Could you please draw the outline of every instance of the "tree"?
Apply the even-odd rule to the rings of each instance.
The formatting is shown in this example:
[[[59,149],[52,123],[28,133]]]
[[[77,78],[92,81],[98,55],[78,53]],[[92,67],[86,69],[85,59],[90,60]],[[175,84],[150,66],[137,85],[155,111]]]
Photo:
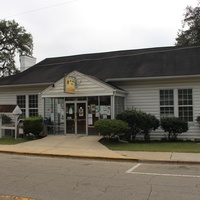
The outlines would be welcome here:
[[[0,76],[6,76],[14,74],[18,72],[20,70],[17,70],[15,63],[15,57],[17,52],[20,55],[27,55],[32,56],[33,46],[32,34],[26,32],[26,30],[13,20],[12,21],[0,20]]]
[[[182,23],[182,29],[181,29],[178,31],[175,45],[178,46],[187,46],[200,44],[200,9],[199,4],[200,6],[200,0],[199,0],[197,6],[194,8],[190,6],[187,6],[184,15],[184,19]]]

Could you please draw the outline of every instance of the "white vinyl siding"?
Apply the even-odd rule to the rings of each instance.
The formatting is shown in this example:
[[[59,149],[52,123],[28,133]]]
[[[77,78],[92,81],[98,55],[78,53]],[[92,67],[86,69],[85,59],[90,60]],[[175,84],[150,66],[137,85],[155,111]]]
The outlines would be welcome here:
[[[165,80],[167,79],[160,80],[146,81],[142,81],[118,82],[112,83],[128,92],[126,100],[125,99],[126,108],[135,108],[154,115],[160,120],[160,96],[159,91],[162,90],[176,89],[176,91],[183,89],[192,89],[193,96],[193,121],[189,123],[189,132],[183,133],[178,137],[189,138],[200,138],[200,129],[195,119],[200,113],[200,83],[198,78],[193,78],[191,79],[173,79]],[[152,133],[152,137],[163,137],[165,133],[160,129]],[[176,107],[174,107],[174,113],[178,113],[179,110],[178,103]],[[173,94],[176,96],[174,101],[178,102],[178,96],[179,95]]]
[[[114,89],[106,84],[101,82],[101,81],[94,79],[90,77],[77,72],[73,76],[77,77],[76,78],[77,85],[75,89],[75,94],[71,94],[67,93],[64,92],[64,78],[56,82],[55,84],[48,88],[43,91],[42,94],[43,97],[67,97],[74,96],[72,97],[88,96],[92,96],[96,95],[100,96],[113,95],[113,91]]]
[[[16,87],[10,88],[12,87],[6,88],[0,88],[0,104],[17,104],[17,96],[26,96],[26,97],[28,101],[28,95],[38,95],[38,115],[39,115],[43,116],[42,107],[43,107],[42,102],[41,94],[40,94],[43,89],[44,91],[44,86],[39,86],[37,87]]]

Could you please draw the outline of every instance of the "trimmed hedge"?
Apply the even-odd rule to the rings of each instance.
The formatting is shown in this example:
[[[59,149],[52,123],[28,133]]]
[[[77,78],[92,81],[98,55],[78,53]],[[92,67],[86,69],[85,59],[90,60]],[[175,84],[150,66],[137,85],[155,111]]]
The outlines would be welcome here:
[[[117,115],[116,119],[122,120],[128,123],[130,129],[128,137],[128,140],[132,141],[136,139],[137,134],[144,134],[144,140],[146,141],[150,140],[150,133],[152,130],[156,130],[159,126],[159,120],[154,116],[150,114],[148,114],[140,110],[133,109],[135,110],[126,110],[123,112]]]
[[[23,121],[24,133],[27,134],[31,133],[35,135],[36,137],[40,137],[39,136],[43,130],[43,118],[39,116],[37,116],[35,117],[25,118]]]
[[[111,138],[116,135],[126,134],[126,133],[128,130],[128,125],[127,123],[122,121],[123,120],[111,119],[106,119],[104,120],[99,120],[94,123],[94,126],[97,131],[102,135],[105,137],[106,136],[110,138]]]
[[[166,132],[168,132],[168,139],[169,141],[174,140],[176,140],[179,133],[180,134],[184,132],[187,132],[188,130],[188,122],[182,120],[182,119],[175,117],[162,117],[160,123],[161,121],[161,128]]]

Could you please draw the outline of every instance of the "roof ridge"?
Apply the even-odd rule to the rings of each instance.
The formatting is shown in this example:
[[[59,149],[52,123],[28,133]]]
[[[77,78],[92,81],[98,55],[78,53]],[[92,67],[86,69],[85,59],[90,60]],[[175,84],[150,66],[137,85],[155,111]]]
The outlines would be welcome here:
[[[165,52],[176,51],[185,49],[194,48],[199,48],[200,46],[192,46],[182,47],[178,47],[174,46],[174,48],[166,47],[167,48],[171,48],[169,49],[158,50],[147,52],[143,52],[132,54],[134,53],[130,54],[117,55],[105,57],[93,58],[88,58],[77,60],[61,62],[54,63],[48,64],[35,65],[38,67],[43,66],[48,66],[58,64],[66,64],[77,63],[86,61],[90,61],[95,60],[93,61],[102,60],[117,58],[126,57],[141,55],[148,54],[154,54],[160,52],[158,53]],[[137,49],[140,50],[146,50],[144,49]],[[110,53],[114,53],[114,50],[113,52],[109,52]],[[93,54],[91,55],[93,55],[97,54],[95,53]],[[73,56],[77,56],[79,55],[75,55]],[[107,53],[108,53],[108,52],[104,52]],[[127,49],[126,51],[128,51]]]

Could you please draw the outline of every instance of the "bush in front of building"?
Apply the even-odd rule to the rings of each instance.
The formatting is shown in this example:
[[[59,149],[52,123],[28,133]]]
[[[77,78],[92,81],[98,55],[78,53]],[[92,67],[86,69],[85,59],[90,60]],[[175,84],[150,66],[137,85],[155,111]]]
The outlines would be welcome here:
[[[154,115],[145,113],[143,111],[142,115],[143,121],[144,122],[142,127],[141,128],[141,133],[144,134],[144,139],[145,141],[149,141],[150,139],[150,135],[151,131],[155,131],[160,125],[160,122]]]
[[[117,136],[124,135],[127,133],[128,129],[128,124],[125,122],[121,120],[113,119],[106,119],[102,120],[99,120],[94,123],[94,126],[97,131],[98,132],[105,137],[108,137],[109,139],[117,135]]]
[[[159,126],[159,121],[154,115],[148,114],[140,110],[132,109],[134,110],[126,110],[119,114],[118,114],[116,118],[120,120],[122,120],[128,123],[129,127],[129,131],[128,138],[126,138],[130,141],[134,141],[136,137],[138,134],[142,134],[144,135],[144,139],[145,141],[149,141],[150,139],[150,133],[152,130],[156,130]]]
[[[5,124],[10,124],[12,121],[11,117],[7,116],[9,115],[2,114],[2,123]]]
[[[164,117],[160,119],[161,128],[165,131],[163,132],[168,132],[168,134],[167,138],[169,141],[176,140],[177,140],[178,133],[179,134],[180,134],[184,132],[187,132],[189,127],[188,126],[188,122],[176,117]]]
[[[44,127],[43,122],[43,118],[40,116],[35,116],[37,117],[32,117],[23,119],[23,123],[24,133],[26,135],[33,134],[37,139],[41,134],[42,132]]]

